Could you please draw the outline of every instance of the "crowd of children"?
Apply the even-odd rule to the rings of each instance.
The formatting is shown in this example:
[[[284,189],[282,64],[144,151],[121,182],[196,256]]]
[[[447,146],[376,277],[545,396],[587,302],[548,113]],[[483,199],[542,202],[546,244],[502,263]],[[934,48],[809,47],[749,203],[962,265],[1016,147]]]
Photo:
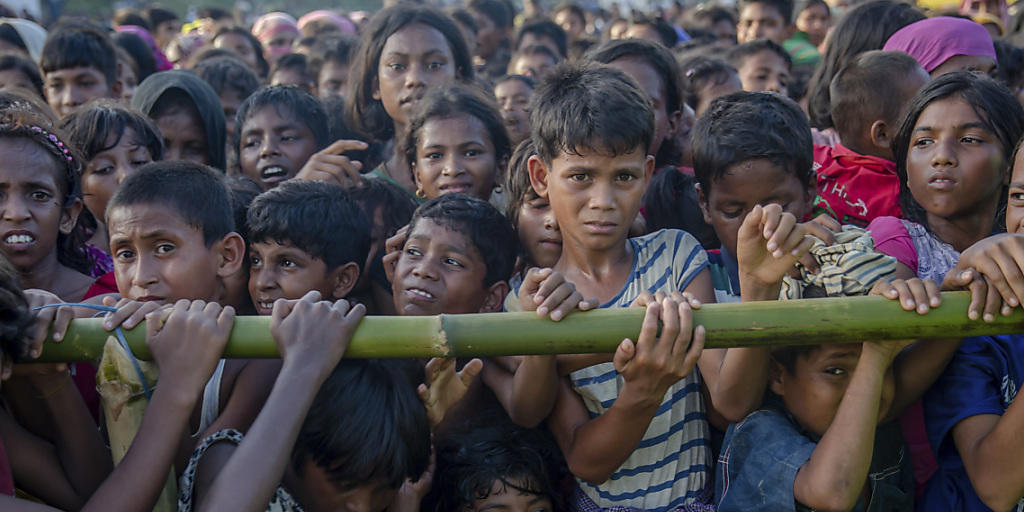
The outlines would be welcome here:
[[[969,290],[965,321],[991,322],[1024,306],[1024,49],[1024,11],[993,0],[935,12],[895,0],[856,2],[761,0],[669,6],[657,12],[494,0],[469,0],[458,6],[386,1],[380,12],[257,13],[203,8],[185,18],[166,8],[120,9],[105,19],[65,16],[44,27],[0,3],[0,377],[0,510],[165,511],[169,474],[180,511],[539,511],[1024,510],[1024,405],[1013,405],[1024,380],[1023,334],[793,346],[784,338],[762,347],[709,348],[692,312],[703,304],[878,295],[922,316],[942,304],[941,290]],[[425,359],[345,359],[346,349],[363,316],[531,312],[553,323],[584,310],[644,307],[643,328],[610,353]],[[54,364],[33,361],[65,337],[71,320],[92,315],[104,307],[106,331],[142,325],[159,377],[134,438],[115,466],[95,361]],[[235,315],[268,315],[278,359],[222,358]]]

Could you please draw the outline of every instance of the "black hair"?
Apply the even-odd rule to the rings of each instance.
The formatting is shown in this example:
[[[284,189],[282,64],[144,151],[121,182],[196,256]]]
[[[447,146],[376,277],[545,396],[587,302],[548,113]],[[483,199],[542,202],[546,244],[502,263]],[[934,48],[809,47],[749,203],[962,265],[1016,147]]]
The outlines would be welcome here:
[[[841,69],[855,56],[866,51],[883,49],[885,43],[893,33],[910,24],[925,19],[924,15],[912,5],[898,0],[875,0],[857,6],[844,15],[830,32],[828,45],[808,85],[807,99],[808,103],[808,112],[812,126],[819,129],[827,129],[835,126],[830,114],[830,97],[829,88],[834,75]]]
[[[680,80],[681,74],[678,63],[669,50],[663,46],[645,39],[626,39],[605,42],[593,49],[587,54],[588,58],[600,63],[608,64],[619,59],[627,58],[640,59],[653,68],[659,76],[665,90],[665,101],[664,108],[668,114],[681,110],[683,106]]]
[[[793,0],[739,0],[738,9],[741,13],[746,6],[753,4],[762,4],[772,8],[782,17],[784,24],[789,25],[793,23],[795,13]]]
[[[514,49],[518,49],[526,35],[532,34],[537,38],[547,38],[553,41],[563,57],[567,57],[567,35],[562,27],[548,19],[535,19],[523,23],[519,28],[516,34]]]
[[[383,236],[391,237],[401,228],[409,223],[417,207],[417,203],[407,191],[386,180],[374,179],[368,179],[359,187],[357,193],[352,194],[352,198],[359,204],[367,218],[372,222],[379,211],[381,215]]]
[[[536,152],[532,139],[528,138],[518,144],[514,150],[508,164],[505,177],[504,186],[508,200],[505,209],[505,214],[514,226],[518,226],[519,212],[522,205],[534,199],[539,197],[533,187],[529,176],[528,161]]]
[[[282,244],[288,242],[313,257],[324,261],[329,271],[354,261],[362,272],[370,248],[370,228],[367,218],[349,193],[340,185],[317,181],[289,180],[277,187],[260,194],[249,206],[246,225],[252,242],[275,241]]]
[[[147,18],[143,16],[141,12],[132,8],[122,8],[115,11],[112,18],[112,24],[118,27],[127,25],[140,27],[150,31],[152,28]]]
[[[842,139],[856,141],[869,129],[872,123],[878,120],[887,120],[889,125],[893,127],[900,118],[907,96],[901,93],[900,79],[921,68],[917,61],[909,55],[900,51],[884,51],[876,50],[861,54],[852,59],[846,66],[835,75],[830,86],[830,111],[837,131]],[[893,89],[884,94],[879,94],[879,84],[893,83]]]
[[[0,54],[0,71],[7,71],[11,70],[20,72],[26,76],[32,85],[31,91],[37,93],[40,98],[45,98],[43,87],[43,80],[38,66],[31,60],[27,57],[21,54],[10,52]],[[8,25],[0,25],[1,27]]]
[[[147,17],[150,25],[154,30],[161,24],[168,21],[172,21],[180,19],[176,13],[168,9],[157,6],[146,8],[143,12]]]
[[[112,88],[117,79],[117,58],[115,48],[108,35],[94,26],[80,23],[70,23],[52,28],[49,32],[40,57],[40,67],[44,75],[59,70],[80,67],[87,67],[99,70],[106,79],[108,91]]]
[[[223,178],[223,173],[204,165],[185,161],[161,161],[147,164],[122,182],[108,202],[107,215],[113,210],[141,204],[166,206],[188,225],[202,232],[205,245],[209,247],[235,230],[230,194]]]
[[[301,477],[305,461],[311,461],[328,475],[328,480],[338,485],[358,485],[376,478],[383,478],[391,488],[399,488],[406,479],[417,480],[427,468],[431,449],[430,428],[425,409],[416,392],[415,384],[409,375],[408,362],[400,360],[360,359],[343,359],[321,386],[307,413],[292,451],[292,467]]]
[[[993,79],[964,71],[946,74],[934,79],[921,89],[911,102],[893,140],[893,147],[900,184],[900,204],[903,217],[928,228],[927,213],[913,197],[908,185],[907,157],[911,138],[919,117],[926,108],[934,102],[951,98],[961,99],[971,106],[988,132],[994,135],[1001,145],[1006,168],[1012,167],[1014,150],[1024,131],[1024,110],[1009,91]],[[993,225],[993,230],[1002,230],[1005,226],[1003,219],[1007,195],[1004,186],[999,198],[998,213]]]
[[[352,59],[352,54],[355,48],[358,43],[358,39],[350,35],[339,35],[330,38],[315,46],[310,56],[308,63],[308,68],[310,76],[318,82],[320,73],[324,65],[328,62],[337,62],[345,65],[349,65]]]
[[[506,3],[499,0],[468,0],[465,5],[468,10],[478,12],[488,17],[498,28],[505,29],[512,27],[513,18],[513,14]]]
[[[494,162],[499,167],[506,162],[511,151],[511,147],[503,119],[492,97],[475,86],[467,85],[453,85],[429,91],[421,101],[415,113],[411,119],[401,147],[410,166],[415,168],[417,149],[423,127],[430,119],[449,119],[464,115],[476,118],[483,125],[494,148]],[[501,183],[500,168],[495,168],[495,183]]]
[[[794,175],[806,190],[813,190],[816,182],[814,177],[811,132],[805,116],[796,103],[782,95],[766,92],[738,92],[715,99],[706,112],[695,124],[692,134],[692,148],[695,177],[705,195],[710,194],[713,183],[724,175],[731,166],[751,160],[764,159]]]
[[[211,86],[219,96],[228,90],[234,91],[238,96],[243,101],[259,88],[259,80],[254,71],[236,56],[232,55],[213,57],[203,60],[194,68],[194,72],[203,80]]]
[[[1024,49],[1014,45],[1004,40],[997,40],[993,41],[997,59],[997,79],[1012,91],[1019,90],[1024,83]]]
[[[722,85],[738,75],[737,69],[723,59],[698,55],[681,61],[679,66],[683,77],[682,83],[683,95],[685,103],[694,109],[698,108],[701,100],[700,93],[705,87]]]
[[[427,6],[401,4],[380,11],[372,17],[363,30],[350,69],[350,77],[347,84],[346,120],[351,128],[377,141],[386,141],[395,136],[393,122],[384,109],[381,102],[372,98],[374,84],[378,77],[377,70],[382,52],[388,38],[410,24],[423,24],[436,30],[445,37],[453,54],[456,78],[468,81],[473,78],[473,64],[465,41],[459,28],[452,19],[436,8]]]
[[[700,4],[698,7],[687,12],[685,16],[686,20],[683,27],[692,36],[691,29],[700,29],[710,31],[714,25],[724,21],[735,26],[738,22],[736,14],[728,8],[713,4]]]
[[[28,301],[21,289],[17,272],[0,253],[0,361],[7,359],[17,362],[27,355],[29,347],[29,341],[34,330],[35,316],[30,310]]]
[[[252,179],[242,175],[225,176],[225,182],[228,188],[230,196],[231,204],[236,231],[242,237],[248,249],[251,242],[247,221],[248,210],[254,199],[263,192],[261,186]],[[248,258],[243,258],[244,264],[248,265]]]
[[[113,35],[112,38],[116,46],[124,50],[129,55],[136,66],[138,83],[150,75],[157,71],[156,59],[150,47],[141,37],[136,34],[130,33],[119,33]]]
[[[701,246],[708,250],[716,248],[721,245],[713,228],[704,222],[695,185],[696,181],[693,176],[671,169],[664,169],[653,177],[643,199],[647,231],[652,232],[662,229],[681,229],[693,235],[699,241]]]
[[[195,19],[199,19],[208,18],[217,21],[225,19],[233,19],[232,15],[227,9],[210,6],[208,7],[201,8],[196,12]]]
[[[793,22],[795,23],[796,19],[799,15],[799,14],[808,9],[818,6],[824,7],[828,16],[831,17],[831,10],[827,2],[823,0],[798,0],[793,13]]]
[[[245,122],[263,108],[273,107],[277,113],[283,117],[290,117],[308,127],[314,136],[317,151],[321,150],[328,146],[331,141],[328,127],[327,114],[319,100],[301,88],[291,85],[279,85],[277,86],[268,86],[258,90],[243,101],[236,114],[235,127],[235,154],[237,159],[240,153],[242,136]]]
[[[460,7],[453,7],[446,10],[446,13],[454,19],[459,24],[470,30],[473,34],[477,34],[479,30],[478,24],[472,14],[467,9]]]
[[[425,218],[450,230],[464,235],[470,240],[485,265],[486,269],[483,285],[486,289],[498,282],[508,280],[514,271],[514,267],[519,248],[519,242],[512,225],[495,207],[483,200],[463,194],[443,194],[424,203],[417,208],[409,225],[409,233],[414,232],[416,224]]]
[[[571,42],[569,45],[567,58],[570,60],[577,60],[584,57],[587,52],[588,52],[596,46],[598,42],[593,39],[581,37]]]
[[[430,496],[424,501],[431,504],[430,512],[445,512],[471,510],[476,500],[488,499],[495,484],[500,482],[506,493],[523,493],[546,497],[552,502],[554,512],[566,510],[563,494],[559,488],[560,479],[565,473],[564,462],[549,433],[541,429],[526,429],[506,424],[496,425],[492,423],[474,428],[465,428],[439,441],[436,452],[436,469]]]
[[[315,83],[316,77],[310,73],[308,59],[306,55],[298,53],[288,53],[279,57],[271,71],[270,76],[280,71],[293,70],[302,75],[306,78],[307,82],[312,81]]]
[[[793,65],[792,58],[788,52],[779,44],[769,39],[758,39],[753,41],[740,44],[729,50],[726,54],[726,60],[737,70],[741,68],[748,59],[762,52],[767,51],[773,52],[786,62],[787,69],[792,70]]]
[[[321,101],[328,116],[328,129],[331,141],[344,140],[361,140],[361,135],[349,126],[344,115],[345,98],[339,95],[333,95]],[[351,150],[344,152],[347,157],[362,163],[362,171],[366,173],[378,167],[386,158],[384,154],[387,144],[380,141],[367,140],[368,147],[364,150]]]
[[[26,139],[36,144],[49,155],[56,171],[55,182],[62,196],[58,202],[62,210],[70,207],[74,201],[81,199],[80,181],[82,169],[82,159],[77,148],[69,143],[68,138],[46,113],[37,109],[36,104],[15,99],[8,107],[0,110],[0,137]],[[85,252],[84,245],[87,238],[79,220],[70,234],[58,233],[56,247],[58,263],[84,274],[89,275],[93,265],[92,257]],[[36,169],[41,172],[44,164],[40,162]],[[16,94],[10,97],[17,98]]]
[[[10,23],[0,22],[0,40],[1,40],[21,49],[27,56],[28,52],[27,46],[23,39],[14,27]]]
[[[103,99],[91,102],[62,119],[60,127],[68,133],[69,142],[81,151],[84,162],[88,162],[99,153],[110,149],[119,144],[127,129],[134,131],[138,145],[145,147],[154,161],[162,160],[163,154],[162,134],[151,120],[136,110],[127,109],[114,100]],[[112,134],[115,138],[112,144],[106,143]]]
[[[238,53],[232,50],[224,48],[218,48],[210,46],[204,46],[194,53],[186,57],[188,60],[188,66],[185,68],[193,70],[207,60],[222,57],[231,57],[236,59],[248,68],[255,74],[256,70],[252,69],[249,65],[242,60]]]
[[[564,60],[564,57],[555,53],[552,49],[545,45],[539,44],[534,44],[521,49],[513,54],[509,61],[507,72],[514,72],[513,68],[519,58],[538,55],[550,58],[555,65]]]
[[[628,75],[612,67],[591,62],[564,63],[552,69],[534,92],[529,108],[533,139],[538,156],[548,165],[561,153],[579,154],[583,151],[601,152],[615,156],[649,148],[654,136],[654,117],[649,98]]]
[[[558,5],[552,10],[552,17],[563,11],[569,11],[573,15],[579,18],[586,25],[586,11],[578,4],[570,2],[566,2]]]
[[[494,86],[496,87],[501,84],[510,81],[516,80],[522,83],[531,89],[535,89],[536,83],[533,79],[529,77],[524,75],[514,74],[508,74],[500,77],[494,81]]]
[[[256,37],[247,29],[237,26],[223,26],[217,30],[215,34],[211,39],[211,43],[220,37],[226,35],[238,35],[243,37],[251,44],[257,63],[257,69],[253,70],[260,76],[264,77],[268,75],[269,71],[269,64],[264,57],[262,45]]]
[[[630,19],[631,26],[649,26],[653,28],[658,35],[661,44],[668,48],[674,47],[679,41],[679,36],[674,27],[662,18],[658,17],[641,14],[636,14]]]

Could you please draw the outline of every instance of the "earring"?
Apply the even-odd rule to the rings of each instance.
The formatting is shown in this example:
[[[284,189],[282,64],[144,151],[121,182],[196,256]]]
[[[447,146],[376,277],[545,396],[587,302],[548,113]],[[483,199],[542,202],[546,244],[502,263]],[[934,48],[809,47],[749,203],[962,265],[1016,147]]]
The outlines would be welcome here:
[[[416,197],[417,197],[421,199],[426,199],[426,197],[425,192],[421,189],[423,188],[418,188],[415,192]]]
[[[503,192],[503,188],[501,184],[496,184],[493,188],[493,193],[497,194],[501,194]]]

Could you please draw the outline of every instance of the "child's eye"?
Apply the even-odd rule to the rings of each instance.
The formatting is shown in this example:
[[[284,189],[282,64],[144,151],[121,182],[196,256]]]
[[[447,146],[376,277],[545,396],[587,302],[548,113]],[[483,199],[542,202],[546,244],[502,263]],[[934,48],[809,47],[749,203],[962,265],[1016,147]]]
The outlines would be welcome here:
[[[735,218],[739,217],[743,213],[742,209],[737,209],[733,210],[720,210],[724,217],[731,218]]]
[[[437,71],[443,67],[445,63],[439,61],[435,61],[433,62],[428,63],[428,69]]]
[[[113,172],[114,168],[113,166],[104,166],[104,167],[93,169],[90,174],[103,175],[109,174]]]
[[[126,250],[119,250],[115,252],[114,256],[119,260],[129,260],[135,257],[135,252],[130,250],[124,249]]]
[[[52,195],[44,191],[39,190],[31,192],[30,197],[34,200],[40,202],[45,202],[52,198]]]
[[[483,152],[482,151],[474,149],[469,150],[465,151],[464,156],[469,157],[475,157],[481,154]]]
[[[156,247],[156,254],[160,255],[164,255],[169,253],[174,250],[174,246],[170,244],[161,244]]]
[[[405,253],[411,256],[417,257],[422,255],[422,252],[418,249],[414,247],[408,247],[405,249]]]
[[[933,141],[930,139],[926,138],[922,138],[914,141],[913,144],[914,147],[924,147],[930,145]]]
[[[132,161],[131,163],[133,167],[140,167],[149,163],[151,163],[151,160],[147,159],[143,159],[143,160]]]
[[[262,263],[262,259],[258,256],[252,255],[254,256],[250,256],[250,266],[253,268],[259,267]]]
[[[432,152],[425,155],[425,158],[429,160],[435,160],[440,159],[443,157],[442,153],[438,152]]]
[[[623,182],[628,182],[633,180],[636,178],[633,174],[629,173],[621,173],[616,176],[616,181]]]
[[[405,69],[405,65],[400,63],[395,62],[397,63],[390,63],[385,67],[387,67],[393,71],[401,71]]]
[[[569,180],[577,182],[583,182],[587,180],[588,179],[588,175],[584,173],[576,173],[569,176]]]
[[[841,376],[846,374],[846,370],[842,368],[836,367],[825,368],[824,373],[831,375],[837,376]]]
[[[444,261],[445,264],[459,268],[463,268],[464,266],[461,262],[453,258],[446,258]]]
[[[244,147],[246,148],[250,148],[258,145],[260,140],[256,139],[248,139],[250,140],[246,140],[243,146]]]
[[[981,138],[976,137],[972,136],[966,136],[961,139],[961,142],[968,144],[976,144],[984,142]]]
[[[287,268],[285,269],[295,268],[298,266],[293,260],[287,259],[283,259],[280,263],[281,268]]]
[[[1016,191],[1011,191],[1009,194],[1009,199],[1013,201],[1024,201],[1024,192]]]

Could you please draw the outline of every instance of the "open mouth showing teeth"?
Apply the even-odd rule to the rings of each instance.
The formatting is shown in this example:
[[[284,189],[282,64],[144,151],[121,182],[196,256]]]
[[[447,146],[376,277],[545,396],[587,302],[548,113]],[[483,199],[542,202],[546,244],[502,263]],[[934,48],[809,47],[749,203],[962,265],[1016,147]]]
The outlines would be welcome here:
[[[4,239],[5,243],[10,244],[21,244],[34,242],[36,240],[31,235],[23,234],[16,235],[10,235]]]
[[[261,178],[266,179],[283,178],[287,176],[287,172],[284,168],[277,166],[272,167],[265,168],[261,173]]]
[[[273,307],[274,301],[257,301],[256,305],[260,308],[263,309],[272,309]]]
[[[411,294],[427,300],[431,300],[434,299],[434,296],[428,292],[418,289],[412,288],[407,291]]]

